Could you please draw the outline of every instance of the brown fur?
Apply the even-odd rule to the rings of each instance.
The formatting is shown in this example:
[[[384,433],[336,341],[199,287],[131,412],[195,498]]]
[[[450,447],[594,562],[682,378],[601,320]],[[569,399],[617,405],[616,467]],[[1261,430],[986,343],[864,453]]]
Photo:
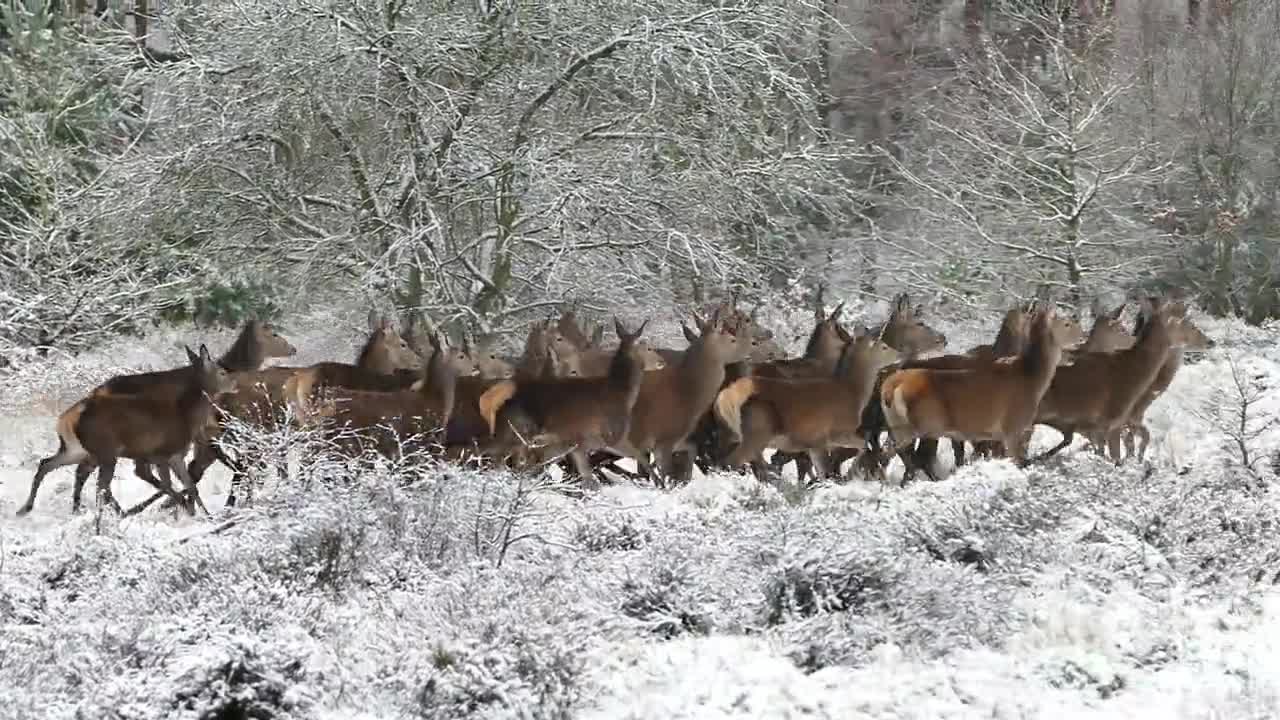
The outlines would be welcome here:
[[[232,418],[257,427],[271,430],[283,421],[286,406],[301,414],[298,420],[305,421],[314,395],[335,387],[388,390],[408,388],[419,376],[422,360],[405,337],[396,331],[390,319],[371,311],[368,318],[370,334],[358,354],[356,364],[320,363],[307,367],[275,367],[236,376],[236,389],[218,402],[217,429],[212,435],[234,440],[226,435]],[[231,491],[227,499],[227,506],[234,505],[246,477],[245,463],[239,459],[233,459],[211,442],[199,443],[188,469],[197,482],[216,460],[232,470]],[[291,383],[286,393],[286,387],[298,372],[304,375]]]
[[[961,440],[1001,440],[1019,463],[1025,462],[1024,432],[1030,428],[1040,401],[1057,371],[1064,342],[1068,337],[1067,326],[1059,321],[1051,307],[1039,312],[1033,321],[1030,340],[1023,352],[1014,358],[986,363],[966,369],[917,369],[899,370],[885,379],[879,396],[893,442],[900,445],[920,437],[946,437]]]
[[[715,412],[731,438],[740,441],[726,461],[731,467],[758,460],[763,449],[771,445],[787,452],[810,452],[812,460],[825,476],[825,452],[835,447],[862,448],[866,445],[859,431],[862,409],[870,396],[878,368],[896,359],[898,352],[870,335],[863,335],[846,344],[835,377],[819,379],[788,379],[749,377],[739,379],[720,392],[715,401]],[[748,422],[743,424],[743,407],[749,409]]]
[[[273,324],[250,319],[243,326],[236,339],[217,362],[222,368],[236,375],[259,370],[267,359],[294,356],[298,350],[278,332]],[[142,393],[159,393],[174,397],[182,392],[194,372],[190,364],[168,370],[114,376],[92,390],[90,395],[128,395]],[[154,466],[144,460],[134,460],[135,475],[149,484],[159,487],[171,485],[171,477],[167,465]],[[76,478],[87,477],[95,465],[82,463],[76,469]],[[155,476],[158,471],[159,481]]]
[[[322,413],[328,420],[326,432],[336,444],[353,453],[370,447],[388,457],[396,456],[403,447],[422,449],[439,443],[441,433],[447,424],[454,405],[456,381],[459,376],[478,376],[479,370],[476,361],[458,348],[450,348],[439,334],[433,334],[431,341],[433,352],[423,376],[408,389],[393,391],[366,391],[350,389],[335,389],[327,398]]]
[[[1186,344],[1192,335],[1168,304],[1144,301],[1143,310],[1151,319],[1132,347],[1112,353],[1103,352],[1080,354],[1072,364],[1061,368],[1045,396],[1036,415],[1036,423],[1051,425],[1065,435],[1060,443],[1044,455],[1051,456],[1070,444],[1076,431],[1094,432],[1108,435],[1112,458],[1119,457],[1118,436],[1111,433],[1126,423],[1135,406],[1152,384],[1173,350]]]
[[[594,483],[594,477],[585,457],[587,452],[617,443],[625,436],[644,374],[643,364],[635,345],[645,326],[630,334],[615,319],[615,327],[620,340],[609,374],[602,378],[567,378],[506,381],[494,385],[481,396],[478,403],[487,425],[495,430],[495,439],[504,438],[506,428],[531,427],[530,436],[523,439],[517,432],[513,438],[504,440],[499,450],[505,452],[516,450],[516,443],[544,446],[537,454],[544,458],[570,452],[583,482]]]
[[[185,455],[190,446],[208,427],[214,399],[233,388],[233,377],[210,357],[206,347],[202,344],[198,355],[186,349],[193,368],[181,392],[176,395],[144,392],[130,395],[97,394],[89,396],[61,414],[56,424],[60,445],[57,453],[42,460],[33,479],[28,499],[17,513],[23,516],[32,509],[40,484],[49,471],[64,465],[89,463],[98,467],[98,488],[99,508],[108,503],[119,512],[119,507],[109,489],[117,459],[122,457],[154,463],[164,463],[181,478],[191,504],[186,507],[193,514],[195,507],[205,508],[184,463]],[[72,508],[78,511],[81,491],[89,472],[78,470]],[[174,496],[173,488],[165,483],[161,490]]]
[[[709,410],[724,380],[727,365],[744,359],[749,351],[749,343],[721,324],[718,314],[707,320],[697,319],[697,333],[685,327],[686,338],[690,340],[690,347],[685,351],[680,364],[645,373],[625,439],[613,445],[615,451],[636,460],[642,474],[662,485],[667,477],[674,477],[673,452],[693,450],[685,444],[701,417]],[[656,469],[649,461],[650,451],[658,457]]]
[[[1122,437],[1127,456],[1143,460],[1150,440],[1150,433],[1144,421],[1145,414],[1153,402],[1168,389],[1182,365],[1185,350],[1200,350],[1212,348],[1216,343],[1186,316],[1186,306],[1182,303],[1176,303],[1170,309],[1171,313],[1177,320],[1185,340],[1184,348],[1172,350],[1151,384],[1135,403],[1127,421],[1121,428],[1112,431],[1112,435],[1123,433]],[[1142,440],[1135,454],[1134,441],[1135,435]],[[1108,447],[1116,447],[1115,441],[1108,437]],[[1112,459],[1117,462],[1121,459],[1113,454]]]

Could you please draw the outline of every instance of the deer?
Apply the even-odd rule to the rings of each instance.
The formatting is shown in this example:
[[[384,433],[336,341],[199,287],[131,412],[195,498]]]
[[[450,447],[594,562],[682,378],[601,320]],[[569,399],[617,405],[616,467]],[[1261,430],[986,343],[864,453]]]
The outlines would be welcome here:
[[[1027,448],[1024,436],[1035,421],[1039,404],[1058,371],[1063,348],[1069,338],[1069,318],[1060,318],[1051,303],[1034,310],[1028,343],[1021,353],[1011,359],[988,362],[964,369],[905,369],[895,371],[886,378],[879,394],[893,446],[902,446],[919,437],[945,437],[963,441],[1001,440],[1019,467],[1027,465]]]
[[[422,361],[406,339],[397,331],[389,318],[370,311],[368,318],[370,333],[352,366],[341,363],[320,363],[307,367],[270,367],[259,371],[239,374],[235,379],[236,388],[220,400],[216,414],[216,427],[208,441],[198,443],[187,472],[198,482],[216,460],[232,470],[231,486],[226,503],[228,507],[234,506],[247,474],[244,462],[227,454],[221,445],[234,445],[237,438],[234,420],[265,429],[279,427],[284,420],[284,408],[310,405],[311,400],[289,401],[287,397],[301,398],[314,392],[332,387],[372,390],[394,390],[408,387],[419,378]],[[286,384],[291,382],[291,391],[286,395]]]
[[[478,408],[498,452],[517,450],[519,445],[536,447],[535,455],[542,457],[554,457],[568,452],[585,487],[592,489],[598,486],[587,459],[589,451],[610,447],[625,438],[644,377],[643,361],[637,349],[637,343],[647,324],[647,320],[634,332],[628,332],[615,317],[614,324],[619,340],[608,375],[601,378],[585,377],[502,381],[488,388],[478,399]],[[519,427],[527,428],[530,437],[527,443],[521,435]]]
[[[1170,305],[1170,313],[1175,319],[1185,342],[1182,349],[1171,351],[1152,383],[1137,400],[1124,425],[1112,431],[1112,435],[1123,433],[1124,450],[1130,458],[1135,456],[1134,439],[1135,435],[1141,438],[1136,454],[1139,461],[1144,460],[1151,435],[1144,421],[1145,414],[1155,400],[1168,389],[1182,365],[1185,350],[1203,350],[1215,347],[1216,343],[1186,316],[1187,308],[1183,301]],[[1141,312],[1135,321],[1134,334],[1141,335],[1148,320]],[[1108,446],[1117,447],[1112,440],[1108,438]],[[1103,447],[1101,441],[1096,446]],[[1120,460],[1113,455],[1113,460]]]
[[[931,327],[919,318],[923,315],[923,305],[917,305],[913,308],[908,294],[904,292],[894,297],[890,314],[884,323],[871,328],[871,332],[878,335],[888,345],[898,350],[903,358],[908,360],[945,348],[947,341],[944,334]],[[884,454],[880,444],[879,432],[866,432],[867,450],[856,455],[866,470],[876,473],[882,472]],[[879,415],[877,395],[875,392],[863,413],[863,428],[884,427]],[[827,463],[833,472],[838,472],[839,467],[854,455],[838,447]],[[812,469],[806,470],[808,458],[797,460],[799,478]]]
[[[232,375],[211,358],[206,346],[201,344],[197,353],[185,348],[193,370],[186,375],[181,392],[176,394],[141,392],[129,395],[91,394],[61,413],[55,424],[60,446],[55,454],[40,461],[26,502],[16,512],[22,517],[32,510],[41,482],[49,472],[59,467],[88,461],[98,468],[97,498],[99,511],[108,503],[118,513],[122,512],[110,489],[117,459],[123,457],[154,464],[164,464],[181,479],[187,495],[185,503],[178,497],[171,486],[158,487],[194,516],[196,507],[209,514],[185,465],[185,456],[191,445],[209,425],[214,401],[235,387]],[[82,489],[87,476],[78,474],[73,492],[73,512],[79,512]]]
[[[468,336],[464,337],[462,345],[462,352],[475,361],[480,378],[492,379],[508,379],[514,377],[515,371],[515,365],[499,354],[496,347],[497,337],[490,335],[473,338]],[[416,348],[422,357],[431,357],[430,348]]]
[[[624,439],[611,445],[609,450],[635,459],[642,475],[650,479],[659,487],[665,486],[665,478],[675,477],[677,470],[672,460],[675,451],[693,451],[687,441],[700,419],[710,408],[725,379],[726,367],[747,357],[749,345],[723,324],[718,310],[705,320],[695,313],[693,317],[697,332],[682,323],[685,335],[690,344],[678,364],[644,374]],[[657,457],[657,468],[650,464],[648,455],[652,452]]]
[[[900,354],[864,328],[852,340],[845,344],[832,376],[820,379],[795,379],[747,377],[736,380],[717,395],[714,405],[715,414],[737,444],[726,460],[727,465],[736,466],[752,461],[759,480],[766,481],[761,475],[761,454],[765,447],[773,446],[788,452],[808,452],[814,466],[824,478],[827,474],[827,451],[837,447],[859,450],[867,447],[860,429],[862,411],[871,395],[876,376],[880,368],[896,360]],[[744,408],[747,412],[746,423],[743,417]]]
[[[1153,385],[1161,369],[1170,358],[1196,336],[1180,309],[1160,298],[1142,298],[1139,311],[1147,317],[1133,345],[1125,350],[1079,354],[1072,364],[1063,366],[1056,375],[1036,414],[1035,421],[1057,429],[1063,434],[1063,439],[1040,457],[1047,459],[1072,443],[1076,430],[1105,435],[1111,456],[1117,465],[1121,462],[1118,430],[1128,422],[1136,405]]]
[[[821,377],[830,375],[838,362],[846,344],[851,338],[839,324],[839,317],[845,307],[842,301],[828,316],[823,298],[825,291],[825,283],[817,288],[814,311],[815,327],[811,333],[801,358],[777,361],[752,368],[751,375],[759,377]],[[802,480],[806,474],[813,474],[808,453],[789,453],[777,448],[769,461],[770,470],[779,474],[787,462],[796,461],[798,479]]]
[[[454,406],[456,380],[461,376],[480,377],[479,363],[461,347],[450,347],[440,332],[432,332],[428,337],[432,351],[422,376],[407,389],[391,391],[371,391],[338,389],[326,399],[325,406],[316,413],[328,421],[326,432],[340,447],[357,452],[369,445],[386,457],[394,457],[406,445],[423,446],[436,440],[447,424]]]
[[[1127,303],[1123,302],[1109,312],[1101,304],[1100,300],[1095,298],[1092,304],[1092,313],[1094,317],[1094,323],[1084,343],[1078,348],[1064,353],[1064,364],[1072,364],[1079,353],[1113,352],[1130,348],[1134,343],[1136,338],[1126,330],[1120,320]],[[1101,456],[1105,455],[1106,436],[1097,433],[1086,433],[1087,440],[1095,453]]]
[[[889,373],[901,369],[923,368],[936,369],[964,369],[991,362],[999,358],[1015,356],[1022,352],[1028,342],[1030,315],[1021,305],[1016,305],[1005,312],[993,343],[975,346],[963,354],[940,356],[897,363],[883,371],[877,380],[877,392],[882,388],[883,382]],[[937,453],[938,438],[921,437],[913,448],[900,448],[898,454],[904,465],[904,482],[910,481],[916,470],[923,470],[931,480],[937,481],[932,465]],[[874,420],[868,428],[877,435],[884,426],[884,418],[877,395],[873,395],[873,402],[869,409]],[[964,464],[964,441],[951,439],[956,468]],[[988,443],[980,441],[974,443],[976,453],[980,453]],[[1077,341],[1073,334],[1072,341]]]
[[[217,360],[219,366],[233,374],[258,371],[268,359],[291,357],[297,354],[297,349],[279,333],[278,329],[271,323],[253,318],[245,322],[235,340],[225,353]],[[190,364],[167,370],[113,376],[93,389],[90,395],[130,395],[142,393],[163,393],[175,396],[183,391],[195,368]],[[160,487],[152,471],[153,466],[145,461],[135,460],[134,466],[135,474],[150,485]],[[80,483],[92,473],[95,466],[86,460],[76,467],[76,477]],[[160,476],[159,481],[167,486],[172,482],[167,465],[154,466]]]
[[[462,376],[456,380],[454,409],[446,425],[444,440],[447,456],[456,461],[462,461],[469,458],[478,460],[494,453],[489,451],[495,444],[489,437],[489,429],[479,410],[479,398],[502,380],[482,377]],[[576,353],[567,348],[563,355],[554,348],[558,346],[572,348],[556,341],[560,336],[559,331],[554,329],[550,320],[538,320],[529,326],[521,356],[515,361],[513,379],[517,381],[530,381],[560,377],[581,377],[581,372]]]

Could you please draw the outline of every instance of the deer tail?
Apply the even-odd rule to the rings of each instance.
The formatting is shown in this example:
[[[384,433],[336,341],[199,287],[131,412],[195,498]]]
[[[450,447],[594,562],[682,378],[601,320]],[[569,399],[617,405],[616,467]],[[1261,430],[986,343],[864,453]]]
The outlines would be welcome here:
[[[314,370],[306,369],[293,373],[285,382],[283,388],[285,401],[299,424],[304,425],[313,419],[325,414],[317,408],[312,407],[309,399],[315,386],[316,374]]]
[[[715,414],[721,422],[730,432],[734,441],[741,441],[742,437],[741,424],[741,408],[758,392],[758,386],[754,377],[744,377],[733,382],[718,393],[714,405]]]
[[[508,380],[497,383],[482,394],[478,400],[480,414],[487,424],[490,436],[496,434],[497,419],[502,407],[516,394],[517,384],[513,381]]]
[[[882,387],[880,400],[886,423],[890,432],[910,425],[910,412],[905,390],[905,384],[906,377],[899,372],[889,376],[885,381]]]
[[[87,452],[84,448],[76,433],[76,427],[87,406],[86,400],[80,400],[58,416],[55,428],[56,432],[59,437],[60,445],[59,454],[80,457],[87,456]]]

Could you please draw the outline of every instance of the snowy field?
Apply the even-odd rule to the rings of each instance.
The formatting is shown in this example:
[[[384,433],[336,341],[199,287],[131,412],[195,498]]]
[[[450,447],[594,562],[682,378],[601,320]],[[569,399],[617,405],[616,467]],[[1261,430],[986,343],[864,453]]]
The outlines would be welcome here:
[[[1261,455],[1255,476],[1240,468],[1227,434],[1233,423],[1230,361],[1269,390],[1251,412],[1259,423],[1280,413],[1278,332],[1202,320],[1219,345],[1184,371],[1147,417],[1154,438],[1146,463],[1116,468],[1077,446],[1025,472],[1002,460],[964,467],[942,482],[885,488],[866,482],[781,493],[740,475],[713,475],[669,493],[619,483],[583,501],[511,477],[450,469],[349,468],[341,485],[307,482],[333,466],[296,457],[289,479],[263,489],[253,507],[224,511],[229,476],[218,465],[201,488],[216,517],[191,519],[153,510],[94,532],[93,511],[70,514],[71,467],[51,473],[30,517],[15,518],[38,459],[57,447],[52,423],[58,411],[115,371],[172,366],[184,358],[180,343],[204,340],[218,353],[232,336],[171,330],[146,340],[25,369],[5,382],[0,409],[0,716],[16,718],[748,718],[1259,718],[1280,716],[1280,513],[1271,456],[1280,448],[1280,428],[1252,441]],[[364,321],[353,315],[309,318],[285,327],[303,362],[352,356]],[[987,340],[995,320],[984,324],[937,322],[957,351]],[[114,491],[124,502],[147,495],[127,460],[117,470]],[[801,334],[806,312],[765,318]],[[1034,445],[1043,450],[1059,436],[1042,428]],[[862,308],[868,322],[884,317],[882,308]],[[657,335],[675,347],[676,325]]]

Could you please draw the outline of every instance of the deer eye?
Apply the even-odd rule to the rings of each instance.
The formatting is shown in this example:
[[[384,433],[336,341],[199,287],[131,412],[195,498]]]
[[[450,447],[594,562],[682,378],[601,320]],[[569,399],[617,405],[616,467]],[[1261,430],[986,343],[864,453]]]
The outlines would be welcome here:
[[[496,354],[492,354],[492,352],[489,357],[490,357],[491,360],[495,360],[497,359]]]

